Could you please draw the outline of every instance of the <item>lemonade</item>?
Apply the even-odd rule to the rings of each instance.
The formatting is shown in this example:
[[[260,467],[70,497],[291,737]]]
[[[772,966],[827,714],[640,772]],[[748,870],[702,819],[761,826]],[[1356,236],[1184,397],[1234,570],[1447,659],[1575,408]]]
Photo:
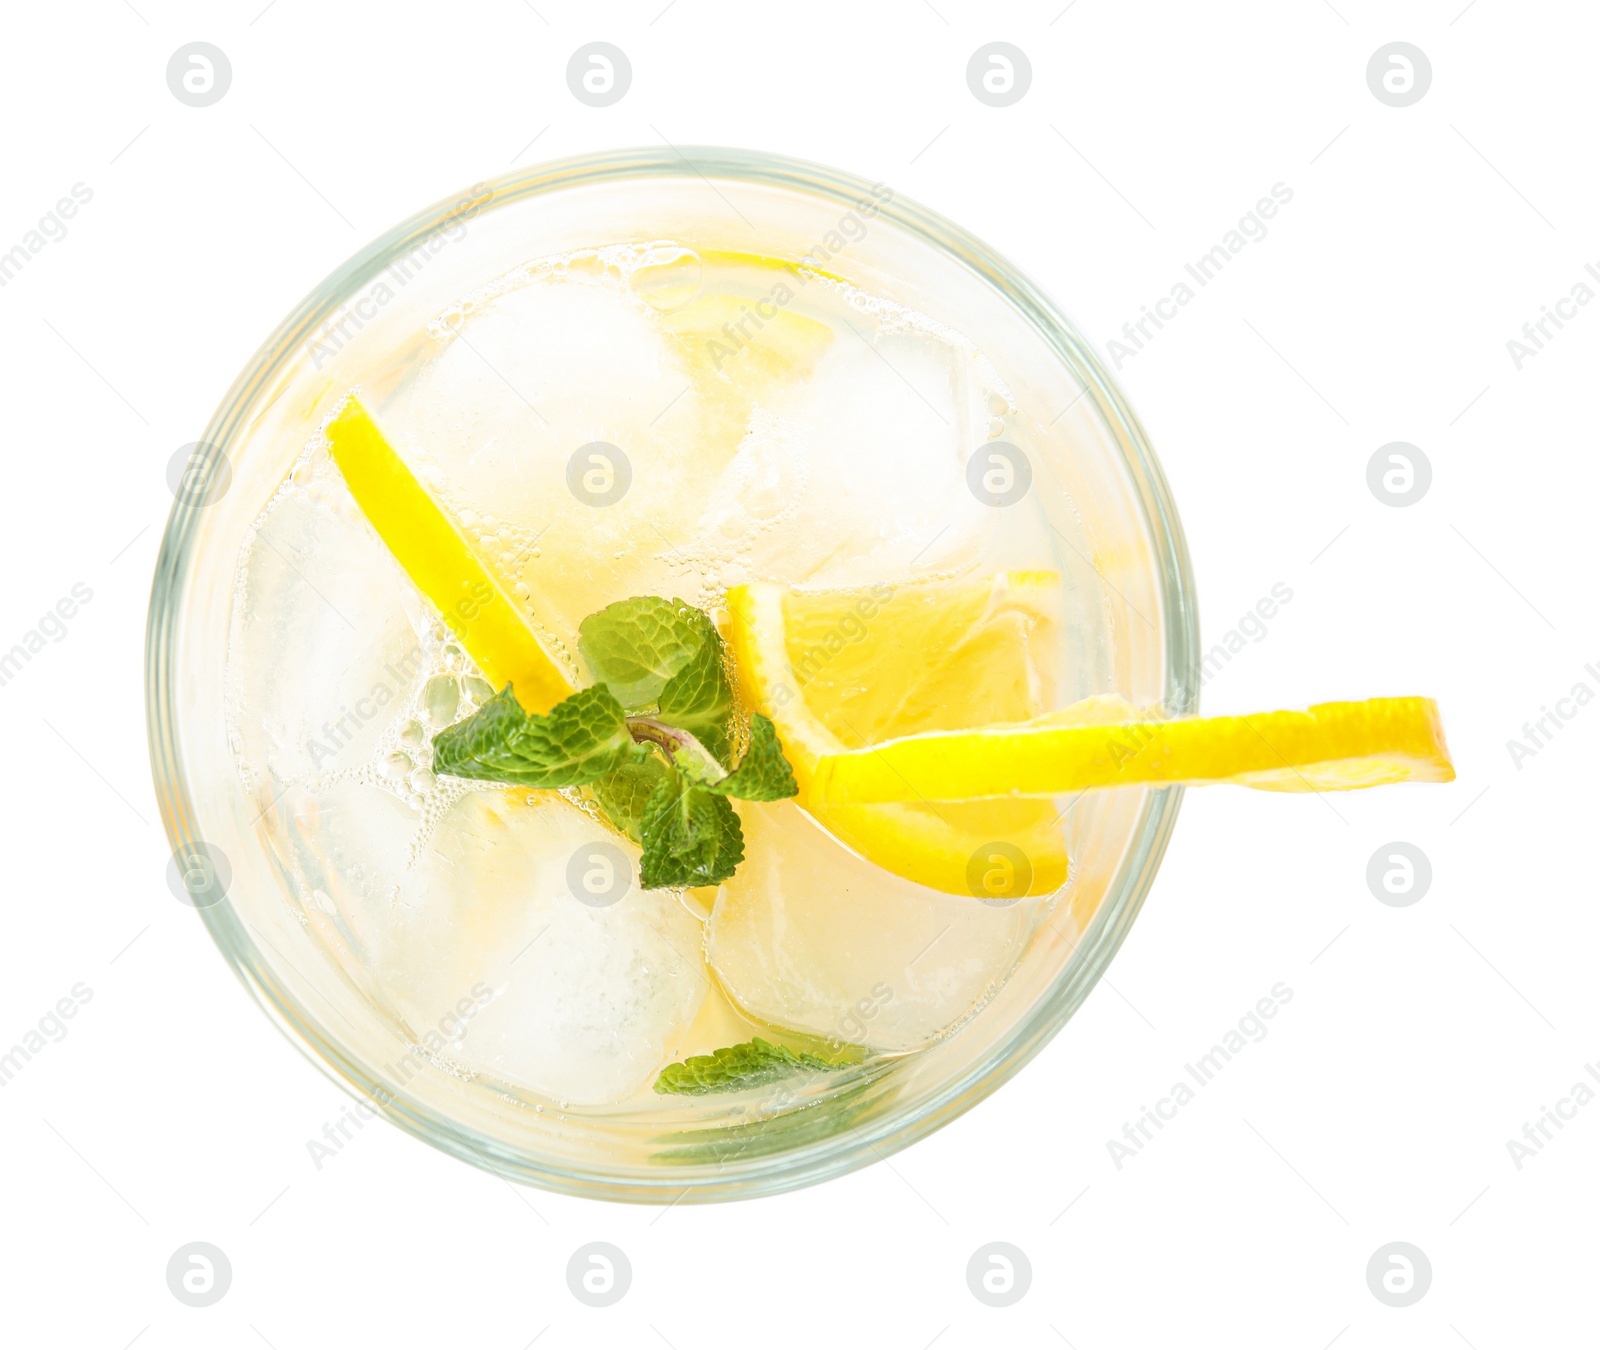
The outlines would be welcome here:
[[[727,152],[716,182],[662,154],[520,177],[394,232],[270,343],[215,424],[230,449],[234,487],[222,505],[176,518],[173,575],[189,565],[181,624],[157,606],[151,641],[183,706],[185,774],[165,807],[175,838],[221,841],[234,866],[228,904],[202,909],[223,947],[295,1036],[400,1124],[506,1175],[636,1199],[679,1185],[720,1195],[759,1175],[791,1185],[894,1146],[974,1100],[1067,1017],[1114,952],[1161,855],[1179,783],[1323,791],[1452,776],[1431,702],[1394,698],[1237,718],[1192,717],[1198,672],[1185,560],[1160,480],[1119,397],[1024,282],[887,189]]]
[[[954,883],[937,890],[859,857],[847,807],[829,830],[788,800],[739,804],[747,860],[721,888],[638,889],[638,849],[574,791],[514,791],[433,773],[431,738],[487,701],[518,669],[481,669],[378,538],[319,432],[261,514],[240,562],[229,693],[242,775],[278,801],[290,863],[347,965],[423,1038],[445,1018],[453,1031],[434,1052],[468,1072],[569,1105],[659,1104],[653,1084],[667,1064],[762,1036],[841,1058],[912,1051],[960,1025],[1004,980],[1067,877],[1062,802],[867,808],[908,818],[909,849],[942,850]],[[674,597],[726,624],[728,588],[765,581],[812,596],[797,669],[806,686],[871,741],[970,719],[1025,721],[1089,692],[1071,650],[1065,551],[1052,530],[1077,530],[1068,508],[1001,514],[970,492],[965,469],[973,447],[1004,435],[1011,400],[999,375],[962,335],[827,275],[760,258],[655,242],[532,261],[440,317],[410,378],[371,412],[493,580],[524,616],[570,690],[592,683],[579,652],[582,620],[629,596]],[[964,881],[975,848],[1014,837],[1038,860],[1038,896],[982,904]],[[952,657],[969,678],[966,707],[916,687]],[[636,880],[615,897],[605,850],[620,850]],[[598,506],[621,472],[627,491]],[[568,885],[572,859],[589,882]]]

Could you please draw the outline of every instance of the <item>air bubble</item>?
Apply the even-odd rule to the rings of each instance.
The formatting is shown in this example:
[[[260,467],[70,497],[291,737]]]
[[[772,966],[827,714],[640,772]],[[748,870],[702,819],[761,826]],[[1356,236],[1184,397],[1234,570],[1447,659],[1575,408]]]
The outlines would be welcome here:
[[[459,702],[460,689],[455,679],[448,675],[437,675],[429,679],[423,690],[422,701],[425,713],[432,726],[441,727],[449,725],[455,718]]]

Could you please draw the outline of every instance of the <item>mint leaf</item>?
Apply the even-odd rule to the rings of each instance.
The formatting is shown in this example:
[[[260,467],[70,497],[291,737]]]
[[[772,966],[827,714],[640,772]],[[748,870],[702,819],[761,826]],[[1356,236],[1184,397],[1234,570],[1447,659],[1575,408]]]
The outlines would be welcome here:
[[[658,1094],[697,1095],[736,1091],[765,1085],[800,1072],[826,1072],[843,1067],[809,1054],[799,1053],[754,1037],[750,1042],[716,1050],[710,1055],[695,1056],[663,1068],[653,1088]]]
[[[671,725],[690,732],[722,763],[726,763],[729,752],[727,725],[732,706],[732,691],[726,674],[721,637],[707,619],[705,625],[705,642],[663,687],[659,697],[659,719]]]
[[[711,793],[753,801],[773,801],[797,795],[798,789],[792,768],[784,755],[773,722],[759,712],[751,716],[749,747],[737,767],[724,778],[705,785]]]
[[[640,885],[646,890],[669,886],[708,886],[730,878],[743,858],[743,838],[739,818],[728,801],[674,771],[667,774],[654,789],[645,807],[641,823]]]
[[[646,746],[635,746],[631,754],[618,766],[594,782],[591,789],[599,806],[612,825],[638,844],[642,842],[642,820],[649,798],[668,772],[660,758]]]
[[[631,711],[654,706],[669,682],[709,645],[716,646],[717,635],[707,615],[680,601],[644,595],[616,602],[585,618],[579,626],[579,650],[597,681],[609,686],[623,707]]]
[[[614,769],[631,751],[632,743],[623,708],[605,685],[596,685],[569,696],[544,716],[526,714],[508,686],[464,721],[434,736],[434,773],[548,789],[589,784]]]

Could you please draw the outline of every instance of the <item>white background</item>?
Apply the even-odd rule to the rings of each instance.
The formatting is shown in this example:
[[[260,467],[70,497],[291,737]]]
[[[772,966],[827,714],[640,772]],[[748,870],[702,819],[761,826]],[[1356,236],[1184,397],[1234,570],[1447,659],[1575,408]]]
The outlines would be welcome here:
[[[81,181],[94,199],[0,291],[0,362],[7,396],[0,648],[82,581],[94,598],[0,694],[8,755],[0,1048],[23,1036],[79,981],[94,995],[0,1093],[0,1341],[17,1346],[747,1346],[1027,1346],[1496,1347],[1593,1344],[1598,1103],[1517,1169],[1506,1144],[1600,1061],[1591,764],[1600,706],[1590,705],[1518,768],[1506,742],[1600,663],[1594,596],[1596,304],[1517,370],[1505,343],[1600,262],[1593,140],[1600,31],[1591,6],[1484,0],[1259,0],[1253,4],[876,0],[855,5],[477,0],[462,5],[86,0],[7,7],[0,65],[5,153],[0,252]],[[1207,711],[1243,711],[1394,692],[1440,699],[1460,780],[1325,799],[1219,790],[1190,793],[1155,890],[1107,981],[1023,1075],[939,1135],[842,1181],[736,1206],[634,1208],[512,1189],[376,1122],[317,1170],[306,1147],[347,1101],[267,1023],[161,877],[167,859],[145,753],[141,659],[149,581],[170,498],[164,471],[277,320],[337,263],[411,211],[516,164],[662,140],[745,145],[815,159],[884,181],[974,230],[1041,283],[1101,348],[1278,182],[1295,195],[1256,242],[1119,373],[1169,473],[1199,576],[1203,634],[1214,642],[1279,581],[1294,599],[1204,691]],[[1120,1171],[1106,1144],[1278,981],[1295,992],[1270,1029]],[[615,1242],[632,1258],[633,1288],[610,1310],[581,1306],[564,1282],[568,1255],[591,1239]],[[1031,57],[1033,86],[1012,108],[987,108],[967,90],[967,57],[989,40],[1012,41]],[[568,55],[597,38],[629,53],[634,84],[613,108],[582,106],[564,82]],[[1390,840],[1411,841],[1432,859],[1432,889],[1408,908],[1379,905],[1364,881],[1368,858]],[[167,1292],[167,1257],[192,1239],[220,1245],[234,1267],[227,1297],[197,1311]],[[985,1308],[967,1290],[967,1258],[994,1239],[1028,1253],[1033,1287],[1013,1308]],[[168,56],[198,38],[231,57],[233,85],[212,108],[184,107],[166,87]],[[1395,110],[1368,91],[1367,58],[1392,39],[1421,46],[1434,71],[1423,100]],[[1393,439],[1423,448],[1434,482],[1418,505],[1395,510],[1367,490],[1367,460]],[[1367,1288],[1368,1257],[1395,1239],[1427,1252],[1433,1284],[1412,1308],[1386,1307]]]

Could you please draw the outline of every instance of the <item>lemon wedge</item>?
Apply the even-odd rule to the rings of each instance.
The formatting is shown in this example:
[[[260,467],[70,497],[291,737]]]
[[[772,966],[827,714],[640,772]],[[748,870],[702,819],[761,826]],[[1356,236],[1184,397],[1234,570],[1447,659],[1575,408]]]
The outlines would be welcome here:
[[[384,543],[425,597],[432,603],[490,684],[499,689],[510,683],[519,702],[529,713],[543,713],[573,692],[572,686],[545,652],[524,614],[485,568],[464,537],[399,456],[357,398],[351,394],[325,428],[330,452],[355,500]]]
[[[1401,782],[1448,782],[1455,778],[1435,702],[1424,698],[1384,698],[1241,716],[1154,720],[1137,718],[1071,723],[1073,709],[1028,723],[930,733],[878,743],[867,750],[833,751],[810,763],[809,796],[818,803],[878,803],[1042,796],[1117,786],[1230,784],[1278,792],[1350,790]]]
[[[1039,716],[1050,680],[1060,578],[1051,572],[1017,572],[976,580],[807,593],[762,583],[735,587],[727,593],[728,635],[744,700],[772,718],[800,786],[799,802],[822,826],[862,856],[896,874],[942,892],[1006,899],[1054,893],[1067,879],[1068,859],[1059,813],[1052,802],[1036,799],[933,801],[909,792],[893,803],[824,802],[815,790],[817,768],[842,753],[870,753],[879,740]],[[1018,851],[1025,863],[1007,869],[996,887],[994,859],[1015,858]]]
[[[1022,894],[1046,894],[1066,878],[1067,862],[1054,798],[1100,787],[1229,784],[1276,791],[1347,790],[1405,781],[1442,782],[1455,778],[1434,701],[1420,698],[1375,699],[1248,716],[1168,719],[1143,715],[1117,696],[1099,696],[1044,715],[1037,711],[1049,684],[1054,573],[1015,572],[982,581],[941,582],[838,594],[810,594],[765,584],[735,587],[728,593],[729,637],[746,701],[772,718],[797,776],[800,806],[861,854],[898,875],[954,893],[975,893],[975,859],[1006,857],[1009,843],[1032,868]]]

